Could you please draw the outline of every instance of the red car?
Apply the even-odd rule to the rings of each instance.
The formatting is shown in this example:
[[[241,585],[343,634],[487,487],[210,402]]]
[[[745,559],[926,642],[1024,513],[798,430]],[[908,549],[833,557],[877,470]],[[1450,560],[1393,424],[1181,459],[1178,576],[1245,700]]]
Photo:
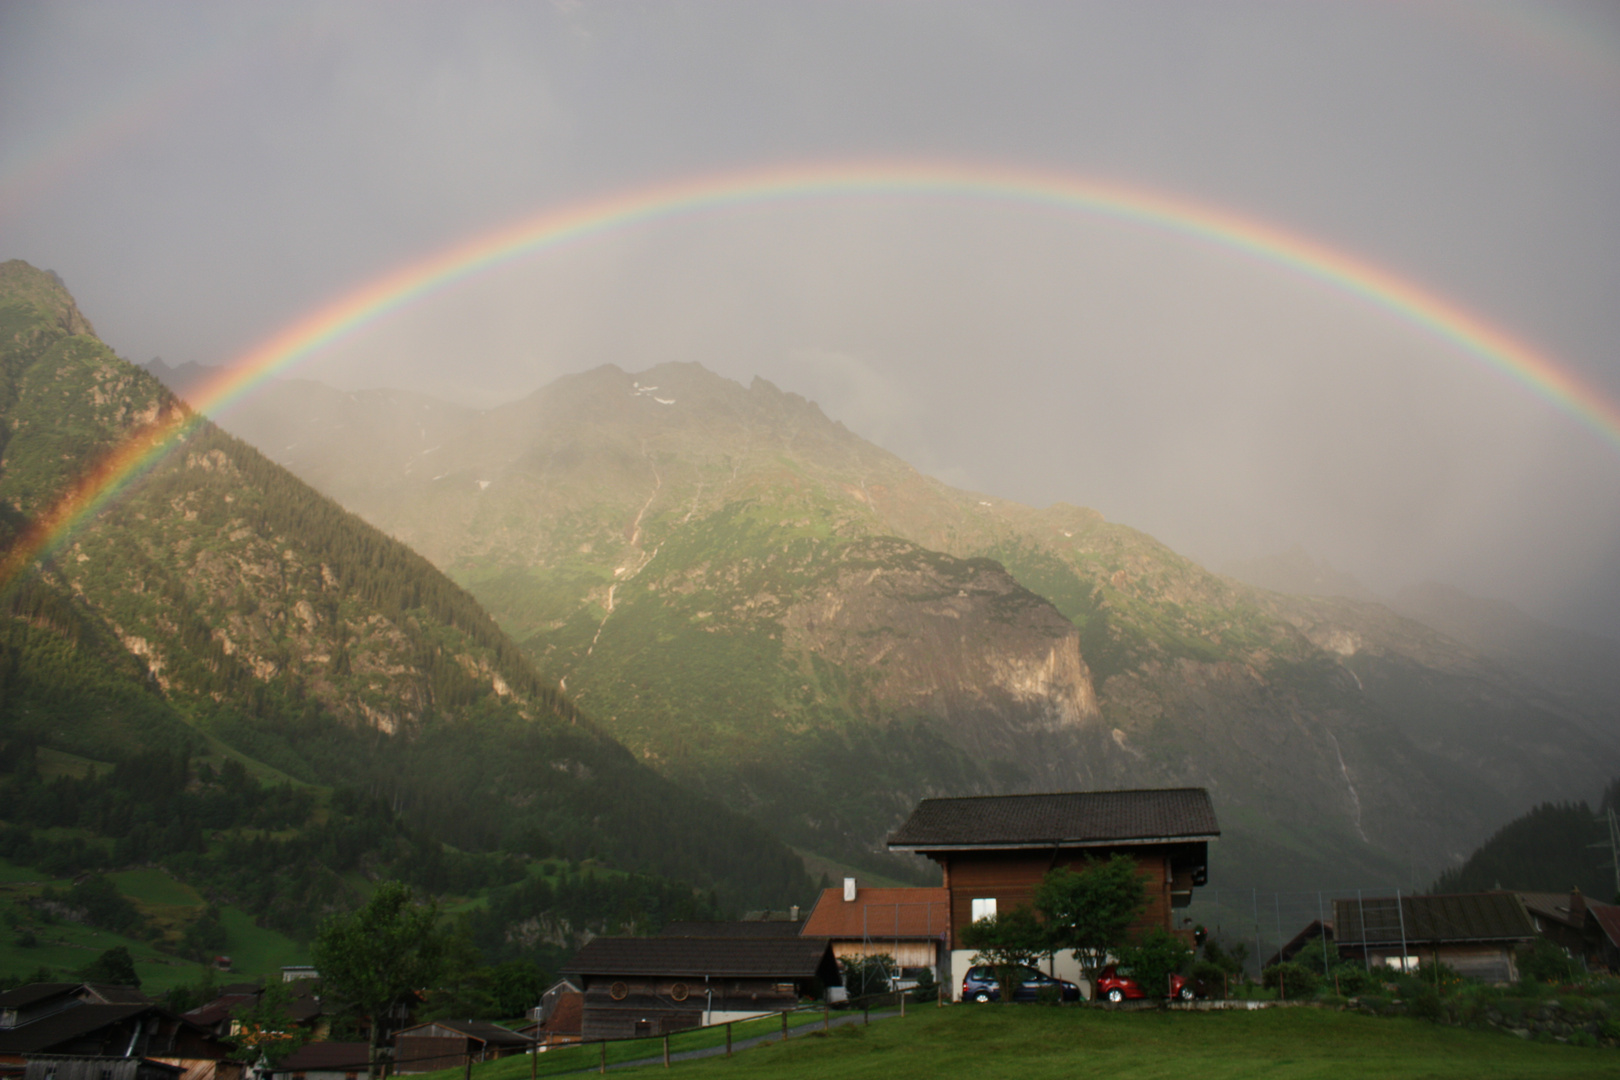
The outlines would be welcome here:
[[[1149,996],[1131,976],[1131,970],[1111,963],[1099,973],[1092,999],[1104,999],[1115,1003],[1130,999],[1141,999]],[[1168,997],[1186,1001],[1193,1000],[1196,995],[1193,985],[1186,976],[1176,974],[1171,976]]]

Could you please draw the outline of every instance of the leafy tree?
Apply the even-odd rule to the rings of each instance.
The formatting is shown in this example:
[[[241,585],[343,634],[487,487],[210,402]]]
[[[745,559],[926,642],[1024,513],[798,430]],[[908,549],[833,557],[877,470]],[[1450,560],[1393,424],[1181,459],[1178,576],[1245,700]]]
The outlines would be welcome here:
[[[231,1033],[226,1040],[232,1047],[229,1058],[250,1065],[262,1062],[273,1068],[307,1041],[307,1033],[296,1025],[290,1013],[291,993],[283,982],[269,982],[252,1003],[234,1009]]]
[[[104,952],[77,974],[86,982],[129,986],[138,988],[141,984],[127,947],[120,945]]]
[[[1001,991],[1001,1001],[1005,1004],[1013,1003],[1021,979],[1017,971],[1021,966],[1033,965],[1040,956],[1049,955],[1050,949],[1048,932],[1032,909],[1023,905],[1007,912],[982,918],[966,926],[958,938],[962,944],[976,951],[972,962],[986,964],[994,968]]]
[[[437,905],[417,905],[411,888],[395,880],[381,883],[368,903],[357,911],[324,921],[310,951],[327,990],[370,1017],[370,1048],[368,1056],[368,1075],[375,1080],[381,1069],[381,1049],[387,1040],[389,1019],[397,1006],[438,981],[444,966],[446,946],[443,934],[437,929]]]
[[[1070,948],[1087,982],[1094,987],[1097,971],[1106,964],[1110,952],[1125,943],[1128,929],[1145,906],[1146,890],[1135,859],[1125,855],[1116,855],[1105,861],[1090,860],[1080,872],[1064,866],[1048,872],[1034,892],[1034,905],[1046,921],[1052,949]]]
[[[1136,982],[1150,997],[1168,996],[1170,976],[1183,971],[1192,959],[1193,950],[1178,938],[1159,927],[1154,927],[1143,934],[1134,942],[1118,949],[1120,963],[1129,967]]]

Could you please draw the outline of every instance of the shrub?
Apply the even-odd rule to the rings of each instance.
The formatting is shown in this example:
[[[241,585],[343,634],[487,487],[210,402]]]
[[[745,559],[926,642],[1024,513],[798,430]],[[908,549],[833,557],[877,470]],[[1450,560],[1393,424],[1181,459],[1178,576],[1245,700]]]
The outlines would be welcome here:
[[[1312,995],[1320,986],[1322,979],[1320,972],[1311,969],[1297,963],[1290,961],[1274,965],[1266,969],[1263,974],[1263,985],[1268,988],[1278,990],[1281,997],[1298,999]]]
[[[1205,996],[1213,998],[1225,997],[1227,972],[1218,965],[1205,959],[1195,963],[1191,970],[1191,977]]]
[[[1194,952],[1178,938],[1159,928],[1153,928],[1141,936],[1136,943],[1119,949],[1119,965],[1131,968],[1132,977],[1149,997],[1168,997],[1170,975],[1184,971]]]
[[[1518,962],[1522,982],[1563,983],[1572,980],[1579,972],[1578,966],[1563,950],[1545,938],[1537,938],[1530,946],[1519,949]]]

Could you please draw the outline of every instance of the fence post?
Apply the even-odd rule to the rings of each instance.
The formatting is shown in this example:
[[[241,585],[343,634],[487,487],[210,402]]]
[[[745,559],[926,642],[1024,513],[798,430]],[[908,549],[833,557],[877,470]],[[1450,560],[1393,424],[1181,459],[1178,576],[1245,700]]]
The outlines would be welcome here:
[[[865,1026],[869,1026],[870,1018],[869,1012],[870,1008],[870,1003],[868,1002],[863,1005],[863,1022]]]
[[[666,1069],[670,1067],[670,1036],[668,1032],[663,1033],[663,1064]]]
[[[904,1018],[906,1014],[906,992],[902,991],[900,995],[900,1014],[901,1018]]]
[[[531,1067],[530,1072],[530,1080],[536,1080],[539,1048],[539,1037],[537,1028],[536,1036],[530,1050]]]
[[[600,1067],[599,1072],[605,1075],[607,1068],[607,1061],[606,1048],[607,1042],[605,1039],[600,1042]]]
[[[464,1070],[464,1076],[465,1080],[470,1080],[472,1069],[472,1052],[469,1050],[465,1057]]]
[[[728,1058],[732,1056],[732,1022],[727,1022],[725,1026],[726,1030],[726,1055]]]
[[[783,1009],[781,1016],[782,1034],[785,1041],[788,1036],[789,1019],[788,1021],[789,1011]]]
[[[830,1005],[824,1005],[824,1032],[830,1030]]]

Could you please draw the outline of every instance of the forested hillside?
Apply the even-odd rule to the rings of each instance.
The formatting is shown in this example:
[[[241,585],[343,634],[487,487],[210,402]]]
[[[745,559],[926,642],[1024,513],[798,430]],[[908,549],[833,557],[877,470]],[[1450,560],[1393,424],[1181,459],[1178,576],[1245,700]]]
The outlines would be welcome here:
[[[238,440],[203,422],[50,555],[0,592],[0,815],[7,858],[64,872],[160,863],[220,901],[244,906],[275,926],[303,934],[323,912],[353,901],[376,876],[399,876],[433,893],[465,894],[525,878],[525,859],[585,860],[646,875],[733,908],[801,902],[813,889],[798,857],[755,823],[683,789],[644,766],[547,683],[475,601],[414,552],[340,508]],[[120,439],[183,406],[149,375],[114,356],[51,276],[16,261],[0,266],[0,498],[11,537]]]
[[[1594,899],[1620,904],[1620,890],[1610,845],[1609,812],[1620,813],[1620,780],[1610,783],[1595,811],[1585,800],[1542,804],[1501,827],[1460,866],[1441,875],[1429,891],[1441,893],[1470,892],[1501,888],[1526,891],[1563,892],[1576,888]]]

